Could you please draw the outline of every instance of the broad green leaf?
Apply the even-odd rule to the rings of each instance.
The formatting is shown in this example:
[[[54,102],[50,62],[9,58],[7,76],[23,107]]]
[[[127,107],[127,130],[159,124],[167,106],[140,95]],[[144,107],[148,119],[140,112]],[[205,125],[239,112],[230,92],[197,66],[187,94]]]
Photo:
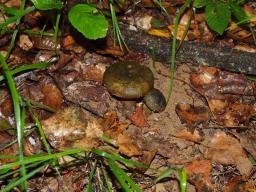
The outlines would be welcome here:
[[[68,16],[69,20],[73,26],[87,38],[89,39],[94,40],[105,37],[107,33],[108,27],[108,23],[106,19],[94,6],[87,4],[77,4],[77,5],[71,8],[68,14]]]
[[[244,24],[249,22],[249,18],[244,10],[243,8],[242,10],[242,7],[238,5],[238,4],[231,1],[229,3],[232,13],[238,21],[238,22],[245,21],[247,21],[242,24]]]
[[[221,35],[222,35],[225,30],[227,27],[230,20],[231,14],[228,5],[221,2],[216,2],[218,3],[211,3],[207,4],[205,10],[206,20],[209,27],[214,31]]]
[[[60,9],[62,9],[63,5],[63,2],[60,0],[31,0],[37,9],[42,10]]]
[[[209,0],[195,0],[193,6],[193,7],[198,8],[204,7],[208,2],[209,4]]]

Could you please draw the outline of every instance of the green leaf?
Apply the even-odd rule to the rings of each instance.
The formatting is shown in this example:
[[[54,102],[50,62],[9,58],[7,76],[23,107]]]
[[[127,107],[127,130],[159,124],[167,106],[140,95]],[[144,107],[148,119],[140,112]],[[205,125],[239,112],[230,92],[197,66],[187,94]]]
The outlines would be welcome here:
[[[31,0],[37,9],[42,10],[60,9],[62,9],[63,5],[63,2],[60,0]]]
[[[243,21],[247,21],[242,23],[244,24],[247,23],[250,21],[250,20],[245,11],[238,4],[231,1],[229,1],[229,5],[231,9],[232,13],[239,22]]]
[[[105,37],[107,33],[108,27],[108,23],[106,19],[94,6],[87,4],[77,4],[77,5],[71,8],[68,14],[68,16],[69,20],[73,26],[87,38],[89,39],[94,40]]]
[[[221,35],[222,35],[225,30],[227,27],[230,20],[231,14],[231,13],[228,6],[229,5],[219,2],[215,3],[210,3],[206,5],[205,11],[206,19],[207,23],[211,29]]]
[[[208,2],[209,4],[209,0],[195,0],[193,6],[193,7],[198,8],[199,8],[203,7],[207,5]]]

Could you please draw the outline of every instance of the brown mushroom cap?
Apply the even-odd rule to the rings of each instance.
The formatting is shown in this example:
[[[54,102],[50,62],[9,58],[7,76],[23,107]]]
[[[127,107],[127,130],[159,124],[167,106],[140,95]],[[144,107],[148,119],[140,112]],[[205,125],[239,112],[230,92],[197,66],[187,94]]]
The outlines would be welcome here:
[[[164,96],[160,90],[153,88],[155,89],[150,90],[143,99],[145,104],[146,104],[149,109],[154,112],[159,112],[164,111],[164,108],[165,110],[167,104],[166,100]]]
[[[139,98],[144,96],[153,88],[154,84],[154,79],[152,71],[147,67],[137,64],[132,61],[127,62],[114,64],[107,68],[104,74],[103,78],[103,82],[105,85],[107,89],[111,94],[121,98],[130,99],[134,99]]]

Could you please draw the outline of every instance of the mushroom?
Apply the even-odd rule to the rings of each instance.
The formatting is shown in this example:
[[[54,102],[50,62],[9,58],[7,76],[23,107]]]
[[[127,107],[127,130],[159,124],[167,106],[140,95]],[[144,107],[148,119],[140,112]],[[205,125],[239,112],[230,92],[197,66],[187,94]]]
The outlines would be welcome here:
[[[150,90],[144,97],[144,99],[143,97],[144,102],[149,109],[154,112],[160,112],[164,110],[166,106],[167,105],[166,100],[164,96],[160,90],[153,88],[155,89]]]
[[[164,110],[166,105],[166,101],[162,93],[158,90],[154,89],[154,77],[152,71],[148,67],[140,65],[133,61],[126,61],[128,62],[117,63],[112,65],[108,68],[106,70],[103,77],[103,82],[109,92],[113,95],[119,98],[130,100],[140,99],[146,96],[144,101],[149,108],[151,110],[155,112],[159,112]],[[151,93],[147,97],[146,94]],[[153,103],[157,101],[159,103]],[[149,104],[146,103],[149,102]]]

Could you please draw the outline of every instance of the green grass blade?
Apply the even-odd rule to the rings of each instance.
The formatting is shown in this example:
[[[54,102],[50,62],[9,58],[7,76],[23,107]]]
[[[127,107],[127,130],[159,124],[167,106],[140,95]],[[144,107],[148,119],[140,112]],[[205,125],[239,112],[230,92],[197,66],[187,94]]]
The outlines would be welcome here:
[[[55,47],[55,51],[57,51],[58,42],[56,41],[58,40],[59,26],[60,21],[61,13],[58,13],[57,16],[55,25],[54,30],[54,37]]]
[[[38,118],[37,116],[33,111],[32,114],[33,120],[34,120],[36,125],[38,129],[43,143],[45,148],[46,148],[46,150],[48,154],[51,154],[51,150],[49,145],[48,143],[42,127],[41,123]]]
[[[115,47],[116,43],[116,39],[118,40],[118,44],[119,44],[121,50],[123,51],[123,49],[122,45],[124,45],[127,51],[128,50],[129,52],[129,49],[125,42],[119,27],[118,21],[116,16],[115,9],[113,5],[113,2],[110,2],[110,9],[112,22],[113,28],[113,32],[114,44]]]
[[[142,192],[142,191],[132,179],[128,176],[126,172],[119,167],[112,159],[107,159],[109,166],[112,172],[124,190],[126,192]]]
[[[53,63],[49,63],[44,62],[40,63],[37,63],[25,65],[17,68],[11,71],[10,72],[12,76],[14,76],[20,73],[24,73],[24,72],[33,70],[38,69],[42,69],[47,67],[51,65]],[[0,82],[4,80],[4,76],[2,75],[0,75]]]
[[[41,161],[51,160],[56,158],[60,158],[61,157],[78,153],[83,152],[83,150],[81,149],[72,149],[61,152],[52,154],[43,155],[41,154],[39,155],[35,155],[27,157],[24,157],[23,164],[25,165],[36,162]],[[22,164],[18,161],[10,163],[7,164],[1,165],[0,166],[0,172],[3,169],[7,169],[12,168],[18,166],[19,166]]]
[[[162,180],[162,179],[167,178],[176,170],[172,168],[168,168],[165,170],[161,173],[160,173],[159,177],[158,175],[156,179],[154,179],[153,184],[155,184]]]
[[[93,152],[93,153],[103,157],[107,157],[105,158],[111,159],[115,161],[118,161],[122,163],[128,167],[137,167],[145,168],[149,167],[144,164],[140,163],[127,159],[123,157],[118,154],[111,154],[104,151],[97,149],[95,149],[91,151]]]
[[[176,50],[177,38],[176,40],[178,29],[178,25],[181,18],[181,17],[185,11],[191,4],[192,0],[186,0],[182,7],[180,9],[176,17],[175,16],[174,29],[173,33],[172,50],[171,60],[170,73],[170,77],[168,93],[167,99],[167,103],[169,102],[172,92],[174,78],[175,64]]]
[[[30,108],[37,109],[42,109],[52,113],[56,112],[56,110],[50,107],[39,102],[32,101],[28,99],[24,99],[26,103],[29,103],[30,107]]]
[[[22,140],[19,142],[21,142],[20,144],[22,148],[22,152],[24,152],[24,129],[25,125],[26,111],[24,107],[23,107],[21,111],[21,125],[20,127],[21,131],[20,131]],[[23,163],[24,157],[22,154],[19,158],[19,160],[21,163],[20,172],[21,170],[21,174],[24,178],[25,177],[27,173],[26,174],[26,169],[24,164]],[[27,191],[28,187],[26,180],[24,180],[22,184],[22,189],[25,191]]]
[[[3,179],[12,175],[16,174],[21,170],[17,169],[15,170],[8,170],[8,172],[2,173],[0,173],[0,179]],[[39,165],[46,162],[47,161],[39,161],[41,162],[34,163],[27,166],[26,165],[26,170],[31,169],[33,169]]]
[[[115,147],[119,147],[118,146],[114,140],[112,139],[111,139],[105,135],[102,135],[100,139],[104,142],[111,145]]]
[[[186,25],[183,33],[179,44],[177,50],[178,53],[178,49],[179,50],[181,46],[184,41],[189,29],[191,22],[193,13],[192,9],[190,12],[190,16],[188,21]]]
[[[25,10],[21,9],[18,13],[20,13],[16,15],[8,18],[5,22],[0,24],[0,30],[5,28],[10,24],[18,20],[19,20],[25,15],[35,10],[35,7],[31,6],[33,7],[30,7]]]
[[[110,185],[111,181],[107,173],[103,164],[102,165],[102,161],[100,161],[101,166],[101,170],[102,170],[105,183],[106,187],[105,188],[106,192],[112,192]]]
[[[8,185],[3,189],[2,188],[1,192],[9,192],[10,190],[24,182],[33,176],[37,173],[42,170],[45,165],[43,165],[39,167],[30,172],[26,175],[22,177],[19,179],[15,180]]]
[[[180,188],[180,192],[186,192],[187,180],[187,175],[185,169],[180,169],[178,170],[179,180]]]
[[[10,72],[9,67],[1,53],[0,54],[0,62],[3,68],[4,75],[5,75],[10,92],[12,98],[14,111],[15,119],[16,122],[17,136],[19,156],[19,159],[20,165],[25,166],[22,164],[24,155],[23,148],[24,148],[23,143],[23,132],[21,124],[21,115],[20,100],[19,95],[16,88],[15,83]]]
[[[88,180],[89,180],[88,185],[86,189],[86,192],[93,192],[93,187],[92,183],[93,181],[93,177],[95,173],[97,165],[97,160],[95,160],[92,168],[90,172]]]

